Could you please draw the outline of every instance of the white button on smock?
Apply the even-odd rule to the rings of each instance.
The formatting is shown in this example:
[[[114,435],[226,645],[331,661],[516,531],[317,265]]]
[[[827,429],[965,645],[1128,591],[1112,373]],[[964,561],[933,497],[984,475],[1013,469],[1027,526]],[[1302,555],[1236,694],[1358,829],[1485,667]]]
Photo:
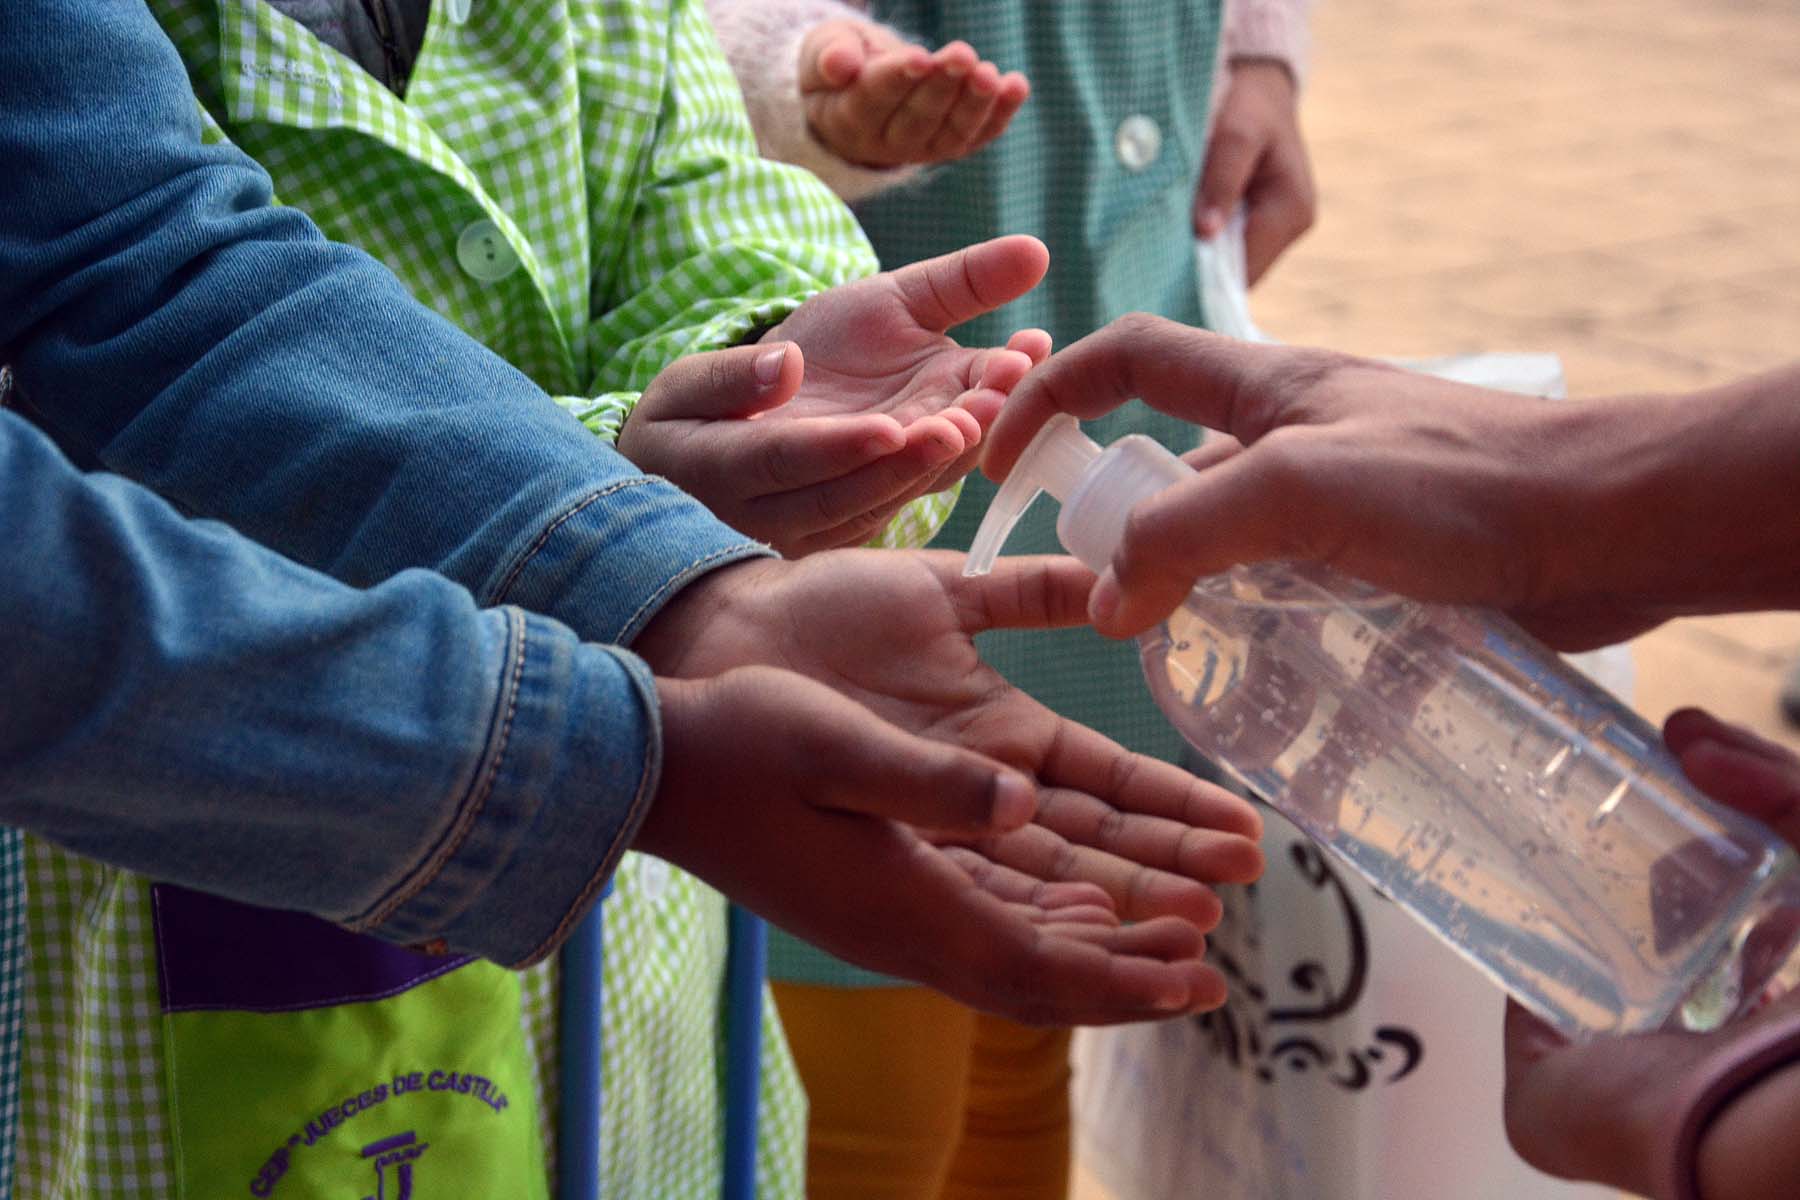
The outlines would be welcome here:
[[[1135,172],[1144,170],[1158,158],[1162,144],[1162,131],[1154,119],[1142,114],[1133,114],[1123,119],[1118,126],[1115,135],[1115,153],[1120,163],[1129,170]]]
[[[468,21],[473,0],[443,0],[443,13],[451,23],[459,26],[464,24]]]
[[[458,263],[469,276],[481,282],[495,282],[508,276],[520,265],[517,255],[497,225],[485,218],[473,222],[463,229],[457,241],[456,252]]]
[[[668,890],[671,882],[671,869],[668,863],[656,857],[645,855],[640,857],[639,885],[644,898],[652,902],[660,900]]]

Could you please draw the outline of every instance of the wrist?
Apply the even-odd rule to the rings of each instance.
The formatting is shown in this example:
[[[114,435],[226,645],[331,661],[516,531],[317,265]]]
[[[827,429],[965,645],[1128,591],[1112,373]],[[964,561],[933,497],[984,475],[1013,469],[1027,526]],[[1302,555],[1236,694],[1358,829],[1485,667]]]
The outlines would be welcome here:
[[[758,602],[772,578],[782,570],[781,561],[768,556],[730,562],[694,579],[666,601],[637,637],[631,647],[660,678],[704,678],[735,667],[764,660],[757,648],[764,638],[763,606]]]
[[[1747,1087],[1714,1118],[1704,1131],[1695,1157],[1695,1175],[1701,1200],[1784,1200],[1800,1193],[1800,1140],[1793,1136],[1800,1113],[1800,1061],[1789,1061]]]
[[[1260,80],[1273,89],[1284,90],[1289,106],[1297,104],[1299,81],[1291,65],[1286,60],[1266,55],[1247,54],[1233,56],[1228,62],[1231,83],[1241,80]]]
[[[1666,616],[1756,608],[1788,607],[1800,600],[1800,565],[1793,560],[1793,547],[1800,542],[1800,511],[1781,501],[1800,490],[1800,418],[1791,397],[1800,386],[1800,371],[1790,371],[1696,394],[1629,397],[1570,405],[1571,420],[1578,421],[1563,469],[1580,481],[1589,510],[1568,514],[1586,534],[1591,554],[1569,568],[1572,575],[1584,572],[1599,587],[1660,602]]]

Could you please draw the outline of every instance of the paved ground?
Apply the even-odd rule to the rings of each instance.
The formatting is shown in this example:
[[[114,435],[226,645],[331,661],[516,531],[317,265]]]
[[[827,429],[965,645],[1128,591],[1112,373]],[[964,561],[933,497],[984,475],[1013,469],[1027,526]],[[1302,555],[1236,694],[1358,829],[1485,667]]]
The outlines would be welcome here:
[[[1435,354],[1482,349],[1554,350],[1563,356],[1576,394],[1692,389],[1766,368],[1800,356],[1800,14],[1791,0],[1506,0],[1319,0],[1314,73],[1303,110],[1322,194],[1320,224],[1259,290],[1253,307],[1261,326],[1280,338],[1369,353]],[[1800,735],[1782,725],[1774,700],[1782,671],[1800,652],[1800,614],[1771,614],[1675,622],[1635,643],[1639,707],[1654,720],[1683,703],[1700,703],[1800,748]],[[1084,1176],[1074,1189],[1077,1200],[1104,1200],[1105,1192]]]

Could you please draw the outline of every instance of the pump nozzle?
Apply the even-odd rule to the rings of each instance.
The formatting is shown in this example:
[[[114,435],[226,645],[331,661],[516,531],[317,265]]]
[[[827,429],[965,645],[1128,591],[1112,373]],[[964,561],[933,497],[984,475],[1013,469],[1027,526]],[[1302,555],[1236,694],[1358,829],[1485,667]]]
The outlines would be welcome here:
[[[1060,501],[1065,501],[1089,465],[1101,452],[1101,448],[1081,432],[1076,418],[1062,413],[1049,420],[1021,455],[1008,478],[1001,484],[976,533],[963,570],[966,577],[988,574],[1015,525],[1039,494],[1045,490]]]

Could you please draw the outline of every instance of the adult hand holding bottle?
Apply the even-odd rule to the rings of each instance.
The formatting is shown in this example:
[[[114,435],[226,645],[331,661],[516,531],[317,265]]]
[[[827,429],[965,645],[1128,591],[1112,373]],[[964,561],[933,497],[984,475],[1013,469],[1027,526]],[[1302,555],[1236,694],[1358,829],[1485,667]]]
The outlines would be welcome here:
[[[1755,1015],[1710,1035],[1664,1032],[1570,1044],[1514,1004],[1506,1019],[1506,1123],[1513,1146],[1534,1166],[1561,1177],[1602,1182],[1661,1200],[1770,1200],[1794,1196],[1800,1185],[1800,1142],[1792,1136],[1800,1113],[1800,992],[1791,992]],[[1690,708],[1670,716],[1664,738],[1691,780],[1713,798],[1763,820],[1800,847],[1800,759],[1787,750]]]
[[[990,438],[989,473],[1007,474],[1038,427],[1057,411],[1093,417],[1132,396],[1230,434],[1190,456],[1200,474],[1140,504],[1091,606],[1105,632],[1131,634],[1181,604],[1195,578],[1264,558],[1319,562],[1426,599],[1504,607],[1541,637],[1568,649],[1607,640],[1682,613],[1794,606],[1800,599],[1800,523],[1790,502],[1800,484],[1800,370],[1789,368],[1696,395],[1544,402],[1423,378],[1343,355],[1240,344],[1152,318],[1130,317],[1067,349],[1022,383]],[[1711,1035],[1658,1033],[1569,1044],[1515,1007],[1508,1021],[1508,1131],[1524,1157],[1545,1170],[1671,1197],[1742,1198],[1795,1195],[1800,1166],[1787,1154],[1800,1098],[1800,1000],[1792,996]],[[1690,779],[1714,798],[1775,826],[1792,843],[1800,832],[1800,766],[1788,754],[1691,711],[1671,718],[1664,737]]]
[[[1132,314],[1061,351],[1021,382],[990,436],[984,468],[1002,479],[1045,419],[1059,411],[1091,419],[1137,396],[1154,407],[1226,433],[1188,457],[1200,474],[1137,506],[1115,559],[1089,602],[1099,630],[1119,637],[1146,629],[1180,605],[1196,579],[1241,563],[1275,559],[1321,563],[1419,599],[1499,607],[1554,647],[1571,650],[1617,641],[1677,615],[1800,605],[1800,403],[1800,365],[1695,394],[1544,401],[1420,376],[1372,361],[1318,350],[1250,345],[1150,316]]]

